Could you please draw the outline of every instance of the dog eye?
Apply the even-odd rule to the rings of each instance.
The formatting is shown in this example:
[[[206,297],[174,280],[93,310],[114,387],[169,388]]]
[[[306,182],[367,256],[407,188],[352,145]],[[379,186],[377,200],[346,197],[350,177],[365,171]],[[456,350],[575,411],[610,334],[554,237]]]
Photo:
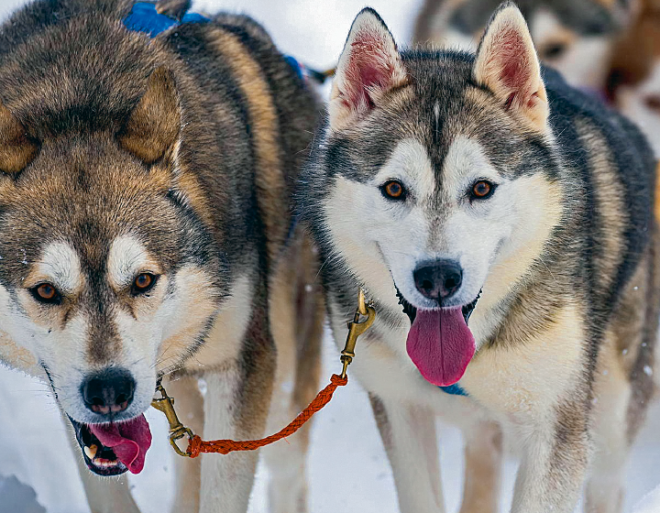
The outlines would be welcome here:
[[[61,295],[57,289],[52,285],[48,283],[43,283],[31,289],[31,293],[36,300],[42,303],[49,304],[59,304],[61,301]]]
[[[547,59],[556,59],[560,57],[565,53],[567,49],[567,45],[564,43],[554,43],[547,46],[542,52],[542,58]]]
[[[645,104],[648,108],[657,112],[660,112],[660,95],[650,95],[645,98],[644,101]]]
[[[401,200],[405,199],[406,195],[406,190],[404,186],[400,182],[396,181],[390,181],[383,185],[381,189],[384,196],[389,199]]]
[[[475,183],[472,187],[471,191],[471,195],[473,199],[486,199],[490,197],[495,192],[496,185],[490,182],[482,180]]]
[[[152,289],[155,285],[158,277],[150,273],[142,273],[136,277],[133,283],[132,287],[132,291],[133,295],[143,294],[147,292]]]

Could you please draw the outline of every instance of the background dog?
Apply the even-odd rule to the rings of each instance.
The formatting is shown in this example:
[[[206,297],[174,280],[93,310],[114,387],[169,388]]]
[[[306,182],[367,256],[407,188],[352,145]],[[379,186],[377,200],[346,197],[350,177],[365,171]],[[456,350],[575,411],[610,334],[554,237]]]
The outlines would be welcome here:
[[[102,476],[141,471],[152,436],[142,413],[149,407],[158,377],[170,375],[179,378],[169,386],[182,418],[206,438],[256,438],[264,434],[273,386],[277,391],[277,416],[270,420],[279,427],[312,399],[317,387],[317,356],[323,308],[315,288],[316,262],[311,245],[293,221],[290,197],[316,121],[315,100],[260,26],[246,17],[223,15],[169,29],[153,39],[121,22],[136,13],[133,2],[121,0],[35,1],[11,17],[0,32],[0,356],[3,362],[47,381],[75,433],[82,467]],[[257,455],[244,453],[182,462],[177,480],[181,490],[175,511],[246,511]],[[284,453],[272,448],[269,460],[277,466],[273,510],[290,512],[304,509],[304,475],[306,435],[292,438]],[[132,499],[116,480],[101,481],[81,468],[93,511],[136,511]],[[207,401],[203,401],[196,382],[205,377]]]
[[[560,71],[571,85],[592,89],[601,94],[604,87],[612,48],[620,34],[626,29],[633,19],[635,10],[633,3],[626,0],[521,0],[517,3],[527,21],[535,46],[542,61]],[[474,51],[488,20],[499,4],[500,0],[426,0],[417,20],[413,37],[415,42],[423,44],[432,43],[446,47],[455,47]]]
[[[629,447],[642,422],[654,388],[653,371],[659,308],[660,274],[657,270],[657,228],[653,215],[656,166],[649,145],[630,122],[570,87],[552,70],[541,71],[529,31],[519,10],[509,3],[495,12],[475,56],[453,51],[399,51],[385,25],[373,10],[364,10],[354,22],[339,63],[326,122],[320,130],[299,196],[321,248],[331,323],[340,346],[359,286],[364,288],[379,314],[375,325],[365,336],[353,369],[371,395],[373,407],[393,469],[402,512],[442,512],[434,423],[435,414],[449,416],[468,429],[466,498],[462,511],[496,511],[500,446],[493,420],[513,431],[523,453],[512,510],[517,513],[573,512],[588,469],[587,510],[600,513],[620,511],[623,496],[622,479]]]
[[[608,84],[608,95],[618,109],[640,126],[653,146],[656,156],[660,157],[660,3],[656,0],[641,0],[640,12],[630,29],[618,40],[613,53],[612,62]]]

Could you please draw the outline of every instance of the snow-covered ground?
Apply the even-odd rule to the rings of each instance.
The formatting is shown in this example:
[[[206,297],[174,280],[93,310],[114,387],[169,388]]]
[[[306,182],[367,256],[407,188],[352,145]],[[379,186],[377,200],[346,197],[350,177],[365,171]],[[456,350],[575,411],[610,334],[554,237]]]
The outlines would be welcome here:
[[[15,476],[18,480],[3,484],[0,478],[0,513],[45,513],[34,501],[45,507],[47,513],[89,513],[75,464],[57,408],[46,391],[46,387],[18,373],[0,367],[0,410],[2,417],[3,434],[0,438],[0,476]],[[328,407],[315,417],[309,458],[310,508],[311,513],[398,513],[392,474],[372,416],[367,396],[357,381],[353,380],[348,387],[339,390]],[[624,512],[629,513],[660,513],[660,489],[652,493],[660,483],[660,404],[655,404],[647,424],[634,447],[627,481],[628,491]],[[159,413],[151,410],[146,414],[154,432],[154,445],[149,453],[144,473],[129,478],[137,500],[144,513],[163,513],[168,511],[173,473],[173,454],[167,442],[165,421]],[[442,476],[448,513],[456,513],[459,507],[463,471],[461,434],[455,429],[439,425]],[[266,496],[267,470],[260,465],[249,513],[267,513]],[[503,513],[509,510],[516,467],[515,461],[506,461],[501,509]],[[324,380],[339,369],[338,352],[328,337],[324,346]],[[20,509],[8,499],[18,493],[27,509]],[[36,492],[36,500],[28,489],[18,487],[18,482],[30,485]]]
[[[68,446],[66,429],[46,386],[0,366],[0,513],[89,513],[73,456]],[[317,416],[313,429],[309,463],[311,512],[316,513],[343,511],[349,513],[398,513],[392,475],[371,412],[367,396],[354,379],[347,388],[339,390],[331,404]],[[283,50],[309,65],[321,68],[332,66],[340,52],[353,17],[364,5],[361,0],[208,0],[196,2],[194,7],[212,12],[221,9],[248,13],[264,24]],[[649,421],[634,448],[628,478],[628,491],[625,513],[660,513],[660,491],[652,492],[660,483],[660,405],[654,405]],[[170,492],[173,475],[173,455],[166,441],[166,427],[162,416],[152,410],[147,415],[154,434],[154,447],[149,453],[145,472],[129,479],[135,495],[144,513],[164,513],[171,500]],[[440,433],[443,482],[448,513],[457,512],[462,488],[462,440],[458,430],[441,426]],[[374,0],[370,4],[379,11],[399,41],[406,43],[420,0]],[[266,513],[265,489],[268,478],[267,471],[260,466],[249,513]],[[328,338],[324,347],[325,379],[338,370],[337,350]],[[508,512],[516,467],[515,462],[507,461],[502,510]],[[0,18],[22,4],[24,0],[0,0]]]

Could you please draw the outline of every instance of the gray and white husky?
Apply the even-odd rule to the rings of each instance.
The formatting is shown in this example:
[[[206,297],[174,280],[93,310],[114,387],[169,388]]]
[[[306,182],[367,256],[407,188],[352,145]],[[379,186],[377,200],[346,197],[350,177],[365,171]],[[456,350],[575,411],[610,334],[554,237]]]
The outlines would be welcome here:
[[[311,162],[303,174],[299,201],[321,247],[331,323],[338,343],[342,343],[359,286],[373,300],[378,314],[376,323],[360,342],[354,371],[368,391],[394,473],[401,510],[407,513],[443,512],[434,422],[439,413],[465,428],[467,477],[462,513],[497,511],[502,427],[515,436],[523,454],[511,511],[518,513],[573,512],[585,479],[587,511],[602,513],[620,512],[625,461],[654,389],[653,372],[659,309],[658,236],[653,211],[655,178],[652,152],[634,125],[568,86],[555,71],[541,69],[525,20],[516,6],[507,3],[495,12],[476,53],[398,50],[388,28],[372,9],[364,9],[354,21],[338,66],[326,123],[320,129]]]

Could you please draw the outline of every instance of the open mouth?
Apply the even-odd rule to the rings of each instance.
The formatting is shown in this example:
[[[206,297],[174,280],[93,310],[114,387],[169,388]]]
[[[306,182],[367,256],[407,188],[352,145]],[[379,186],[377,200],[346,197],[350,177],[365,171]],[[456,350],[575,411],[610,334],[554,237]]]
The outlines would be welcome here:
[[[403,311],[409,318],[411,322],[411,324],[414,323],[417,313],[418,309],[407,301],[396,286],[397,296],[399,300],[399,304],[402,305]],[[482,292],[481,289],[476,298],[470,303],[461,307],[462,314],[464,318],[466,324],[468,325],[469,319],[473,312],[476,307],[477,303],[481,296]]]
[[[476,306],[481,293],[471,303],[462,306],[431,309],[419,309],[410,304],[397,289],[397,293],[404,312],[410,318],[412,326],[408,334],[406,347],[409,356],[421,374],[428,382],[437,386],[444,387],[456,384],[463,376],[476,351],[476,346],[474,336],[468,326],[468,321]]]
[[[128,421],[119,423],[91,424],[82,424],[68,417],[74,428],[77,440],[81,448],[84,460],[90,471],[101,476],[116,476],[129,471],[136,474],[143,470],[146,454],[151,444],[151,433],[144,414]]]

